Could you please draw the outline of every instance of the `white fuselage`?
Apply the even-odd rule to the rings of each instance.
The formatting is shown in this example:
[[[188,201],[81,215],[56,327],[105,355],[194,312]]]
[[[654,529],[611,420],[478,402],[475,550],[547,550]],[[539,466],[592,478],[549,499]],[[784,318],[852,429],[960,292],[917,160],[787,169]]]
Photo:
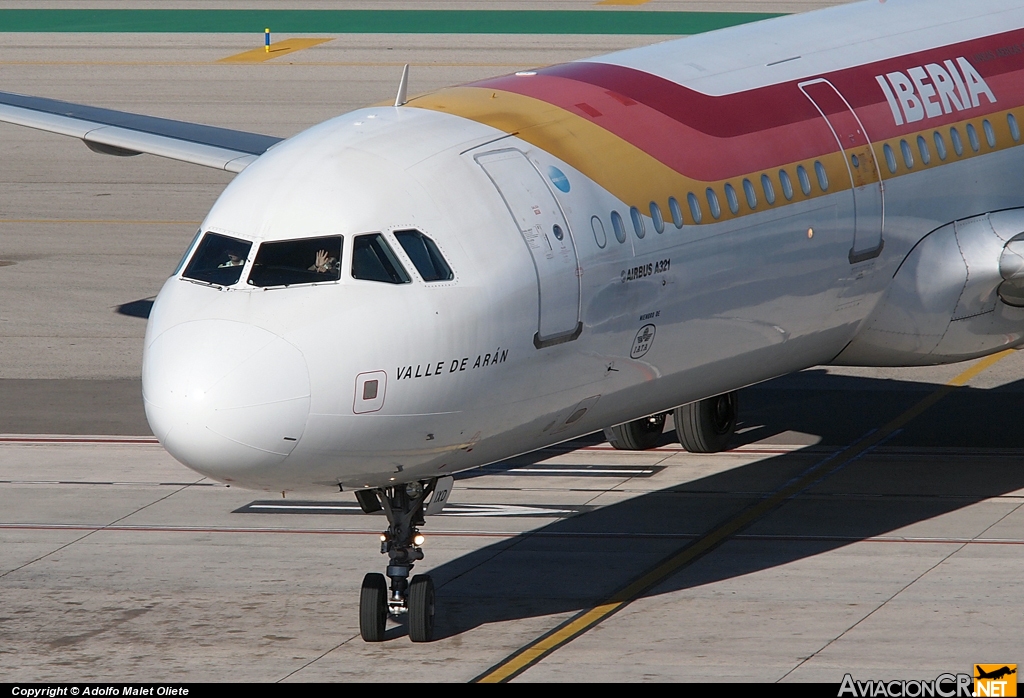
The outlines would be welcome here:
[[[685,190],[676,195],[687,219],[677,228],[666,202],[660,227],[652,209],[639,207],[641,238],[630,214],[632,193],[613,192],[578,161],[540,145],[548,141],[500,128],[488,121],[422,107],[367,108],[327,121],[277,145],[242,172],[222,194],[200,229],[254,242],[252,254],[262,242],[330,235],[343,236],[340,280],[310,285],[258,288],[242,283],[223,287],[172,276],[154,303],[146,338],[143,379],[147,415],[158,439],[182,463],[219,480],[267,490],[380,487],[464,470],[801,369],[830,362],[927,363],[964,359],[1016,345],[1024,339],[1024,311],[998,306],[1003,321],[972,350],[913,358],[873,347],[856,355],[856,339],[885,299],[897,271],[922,239],[945,224],[987,212],[1024,207],[1024,149],[1006,146],[937,167],[889,174],[880,143],[866,120],[882,176],[860,190],[844,185],[785,203],[779,180],[776,206],[763,201],[741,214],[712,216],[703,186],[695,190],[703,207],[700,225],[690,215]],[[941,22],[958,4],[896,2],[852,6],[719,32],[593,60],[652,73],[707,95],[729,95],[842,71],[895,58],[1024,27],[1024,13],[993,2],[953,25]],[[351,278],[353,236],[381,231],[412,278],[410,283],[394,284]],[[425,282],[393,233],[413,228],[432,238],[454,272],[453,280]],[[842,152],[750,166],[749,173],[774,171],[791,161],[826,161],[833,182],[844,172]],[[883,232],[884,246],[872,257],[851,263],[851,249],[872,225]],[[980,104],[978,114],[1010,110],[1022,104],[993,90],[1002,102]],[[936,15],[924,27],[887,41],[913,23],[914,12]],[[744,170],[706,187],[733,180],[742,205]],[[881,100],[865,112],[891,119],[889,106]],[[764,66],[791,56],[802,56],[774,73]],[[626,240],[618,242],[611,211],[622,219]],[[369,375],[379,382],[371,398],[363,389]],[[889,24],[869,26],[887,11]],[[879,190],[875,201],[862,194],[873,186]],[[915,133],[928,124],[902,125]]]

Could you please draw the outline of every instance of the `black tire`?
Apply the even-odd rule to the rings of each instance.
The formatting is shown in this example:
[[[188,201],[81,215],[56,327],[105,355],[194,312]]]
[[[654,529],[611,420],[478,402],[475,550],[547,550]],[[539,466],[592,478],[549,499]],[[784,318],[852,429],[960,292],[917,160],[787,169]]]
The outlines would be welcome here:
[[[364,578],[361,589],[360,600],[360,634],[365,642],[380,642],[384,641],[386,622],[388,614],[387,597],[388,593],[387,586],[384,576],[378,573],[367,573]]]
[[[434,585],[432,579],[429,575],[415,575],[411,581],[408,592],[408,625],[410,639],[414,642],[428,642],[432,639],[434,626],[434,612],[435,600]]]
[[[676,408],[674,412],[674,417],[677,436],[683,448],[692,453],[713,453],[725,450],[736,428],[738,409],[738,396],[735,391],[715,397],[706,399]]]
[[[605,435],[611,445],[617,450],[648,450],[658,445],[664,429],[666,414],[662,413],[605,429]]]

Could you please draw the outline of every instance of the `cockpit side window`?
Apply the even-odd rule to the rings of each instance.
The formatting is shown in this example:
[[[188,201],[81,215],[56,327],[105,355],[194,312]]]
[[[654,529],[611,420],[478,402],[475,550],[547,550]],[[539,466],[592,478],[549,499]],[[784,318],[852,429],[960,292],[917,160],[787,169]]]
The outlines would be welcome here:
[[[339,280],[342,243],[341,235],[274,242],[266,242],[260,245],[248,279],[250,285],[261,287],[319,283]]]
[[[202,234],[202,230],[200,228],[196,233],[186,249],[183,255],[171,276],[176,276],[180,273],[193,250],[194,250],[196,242],[198,241]]]
[[[425,282],[442,281],[448,281],[454,279],[454,274],[439,250],[433,240],[417,230],[402,230],[394,233],[397,240],[410,259]]]
[[[229,286],[238,282],[244,267],[252,243],[208,231],[198,246],[184,272],[183,277],[221,286]]]
[[[409,283],[411,279],[382,234],[376,233],[354,237],[353,248],[351,273],[353,278],[358,279],[397,284]]]

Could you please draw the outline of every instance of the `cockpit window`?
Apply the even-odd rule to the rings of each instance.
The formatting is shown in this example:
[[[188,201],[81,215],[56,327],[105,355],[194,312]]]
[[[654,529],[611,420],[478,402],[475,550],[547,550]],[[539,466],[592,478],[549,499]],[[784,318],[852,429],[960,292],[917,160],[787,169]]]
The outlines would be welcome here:
[[[425,282],[453,280],[454,275],[451,269],[433,241],[418,230],[402,230],[394,233],[399,243],[411,260],[422,278]]]
[[[352,265],[351,272],[353,278],[397,284],[410,283],[410,278],[381,233],[356,236],[353,242]]]
[[[260,245],[248,279],[250,285],[261,287],[319,283],[339,280],[342,243],[342,236],[332,236],[275,242],[266,242]]]
[[[208,232],[198,246],[183,274],[187,278],[223,286],[229,286],[238,282],[244,267],[252,243],[219,234]]]

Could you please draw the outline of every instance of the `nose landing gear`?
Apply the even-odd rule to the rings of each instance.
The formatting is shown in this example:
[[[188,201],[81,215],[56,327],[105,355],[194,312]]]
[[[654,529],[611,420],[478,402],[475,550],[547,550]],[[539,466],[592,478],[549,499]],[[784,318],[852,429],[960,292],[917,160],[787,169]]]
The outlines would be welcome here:
[[[434,611],[434,585],[429,575],[417,575],[409,581],[410,573],[416,561],[423,559],[422,545],[423,537],[416,528],[424,524],[423,505],[436,486],[436,478],[425,483],[417,482],[382,489],[357,491],[356,496],[363,511],[369,514],[383,509],[390,526],[381,536],[381,553],[390,556],[385,575],[390,579],[390,593],[384,575],[372,572],[364,577],[360,597],[360,634],[366,642],[380,642],[384,640],[387,616],[407,616],[410,639],[414,642],[426,642],[432,640]]]

